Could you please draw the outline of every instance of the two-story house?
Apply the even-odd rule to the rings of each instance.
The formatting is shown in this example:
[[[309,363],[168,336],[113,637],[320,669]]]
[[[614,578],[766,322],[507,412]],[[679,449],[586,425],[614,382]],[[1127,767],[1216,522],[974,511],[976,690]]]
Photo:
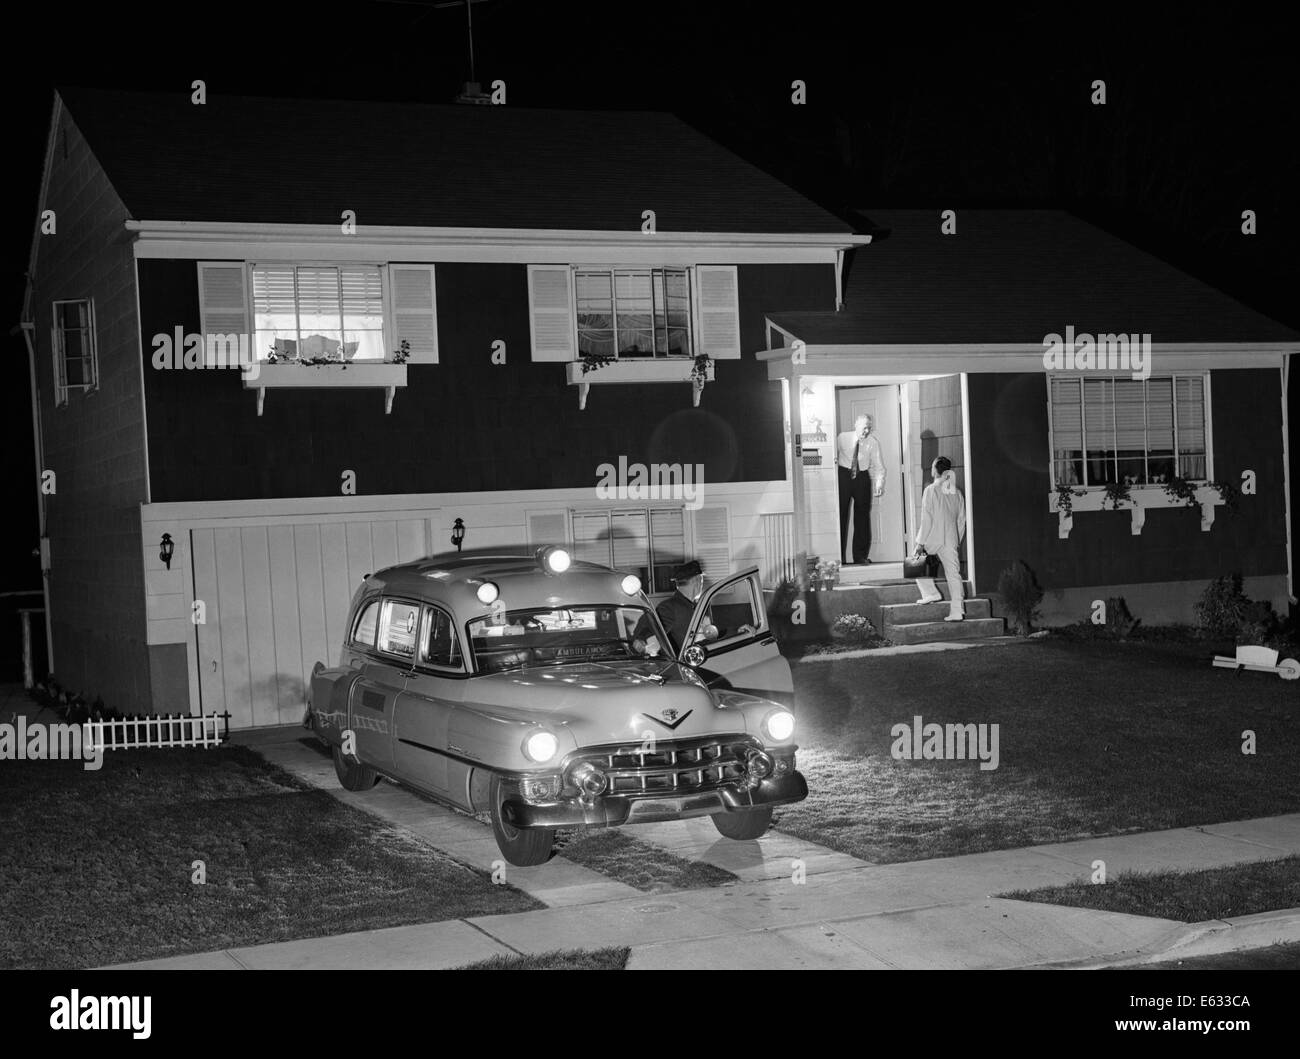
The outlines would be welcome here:
[[[1008,559],[1027,558],[1044,579],[1060,621],[1119,586],[1153,607],[1182,613],[1210,577],[1245,566],[1251,589],[1283,606],[1291,588],[1283,371],[1300,337],[1118,241],[1061,214],[979,215],[951,242],[930,210],[848,224],[667,114],[238,98],[66,90],[54,100],[25,315],[33,385],[53,666],[61,682],[127,710],[230,712],[235,727],[298,721],[312,664],[334,659],[351,593],[369,571],[447,548],[459,525],[466,549],[565,541],[582,557],[637,571],[656,595],[684,556],[698,557],[711,577],[759,564],[772,584],[803,553],[838,557],[833,436],[869,409],[885,444],[888,484],[873,513],[875,567],[855,570],[858,581],[896,577],[913,535],[924,465],[944,453],[960,468],[972,518],[965,551],[971,589],[990,589]],[[1156,334],[1147,375],[1045,360],[1044,335],[1069,329]],[[1258,486],[1229,518],[1209,484],[1250,470]],[[1172,477],[1192,483],[1193,514],[1169,508],[1163,485]],[[1099,510],[1117,480],[1135,497],[1118,511]],[[1078,489],[1070,515],[1059,511],[1058,482]]]

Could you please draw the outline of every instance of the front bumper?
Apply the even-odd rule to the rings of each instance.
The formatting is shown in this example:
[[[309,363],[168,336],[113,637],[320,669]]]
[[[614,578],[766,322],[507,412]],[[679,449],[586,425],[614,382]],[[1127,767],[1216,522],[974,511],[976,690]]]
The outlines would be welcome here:
[[[754,787],[729,783],[709,790],[677,794],[600,795],[587,805],[575,797],[542,804],[529,803],[518,796],[504,798],[502,808],[510,824],[517,828],[556,828],[580,826],[614,826],[631,823],[677,820],[723,812],[735,812],[796,802],[807,798],[808,788],[802,773],[792,770],[781,775],[770,776]]]

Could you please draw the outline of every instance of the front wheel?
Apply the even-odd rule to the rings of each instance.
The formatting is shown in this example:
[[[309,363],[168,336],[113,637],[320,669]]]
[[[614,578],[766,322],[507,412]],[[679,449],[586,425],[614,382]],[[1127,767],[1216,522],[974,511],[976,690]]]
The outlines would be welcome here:
[[[339,746],[335,745],[332,749],[332,755],[337,777],[341,785],[349,791],[360,792],[370,790],[378,783],[379,777],[373,768],[360,763],[347,760]]]
[[[494,834],[499,850],[510,864],[521,867],[534,866],[545,863],[553,856],[555,829],[537,828],[517,828],[506,819],[504,805],[506,787],[501,778],[494,775],[491,782],[490,795],[490,813]]]
[[[717,831],[725,837],[735,840],[751,840],[759,838],[769,829],[772,819],[772,807],[761,808],[711,814]]]

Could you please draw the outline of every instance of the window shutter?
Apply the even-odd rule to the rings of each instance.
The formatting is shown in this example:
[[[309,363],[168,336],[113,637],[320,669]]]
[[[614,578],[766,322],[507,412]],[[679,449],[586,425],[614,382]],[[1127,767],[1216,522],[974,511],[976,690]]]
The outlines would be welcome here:
[[[393,330],[390,354],[399,349],[403,338],[410,343],[409,364],[438,364],[436,289],[434,265],[390,265],[390,277],[392,300]]]
[[[699,561],[708,580],[712,581],[728,577],[731,572],[731,553],[729,509],[723,505],[712,505],[703,507],[693,513],[694,543],[694,558]]]
[[[609,542],[610,521],[608,512],[573,512],[573,525],[574,559],[606,565],[610,564],[611,558]]]
[[[739,359],[741,354],[737,269],[733,266],[698,266],[695,271],[698,324],[694,351],[696,355],[707,354],[715,359]]]
[[[576,322],[572,296],[572,274],[569,266],[528,266],[530,328],[533,361],[573,361],[577,359]]]
[[[251,331],[248,321],[245,267],[243,263],[211,263],[199,262],[198,267],[201,333],[205,339],[205,350],[208,335],[227,334],[246,335]]]
[[[568,524],[567,513],[563,510],[551,512],[531,512],[527,514],[529,546],[533,548],[551,544],[568,544]]]
[[[613,567],[619,571],[637,573],[644,581],[648,574],[649,544],[647,513],[643,511],[614,513],[612,519]]]
[[[1082,450],[1082,435],[1080,403],[1080,379],[1052,379],[1052,411],[1053,447],[1058,452],[1070,452]]]

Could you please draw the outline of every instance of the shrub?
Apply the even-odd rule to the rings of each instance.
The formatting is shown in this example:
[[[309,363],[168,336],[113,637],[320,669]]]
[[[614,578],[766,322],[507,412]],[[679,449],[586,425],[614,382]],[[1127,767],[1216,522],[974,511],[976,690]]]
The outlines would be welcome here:
[[[801,586],[796,578],[784,578],[775,586],[769,607],[769,619],[775,628],[784,633],[788,632],[792,623],[793,604],[801,596]]]
[[[1250,601],[1242,592],[1240,572],[1214,579],[1206,588],[1195,608],[1198,626],[1206,636],[1216,638],[1231,639],[1236,637]]]
[[[843,614],[832,623],[831,634],[835,640],[854,643],[865,643],[877,640],[879,635],[873,623],[863,615],[855,614]]]
[[[1106,629],[1121,639],[1126,639],[1140,623],[1140,619],[1134,617],[1128,607],[1124,597],[1109,597],[1106,603]]]
[[[1028,565],[1022,560],[1018,560],[1000,573],[998,584],[998,592],[1017,632],[1027,636],[1032,630],[1033,622],[1037,619],[1039,606],[1044,594]]]
[[[1261,645],[1270,646],[1280,628],[1280,622],[1271,605],[1266,601],[1246,601],[1236,633],[1236,643],[1242,645]]]

